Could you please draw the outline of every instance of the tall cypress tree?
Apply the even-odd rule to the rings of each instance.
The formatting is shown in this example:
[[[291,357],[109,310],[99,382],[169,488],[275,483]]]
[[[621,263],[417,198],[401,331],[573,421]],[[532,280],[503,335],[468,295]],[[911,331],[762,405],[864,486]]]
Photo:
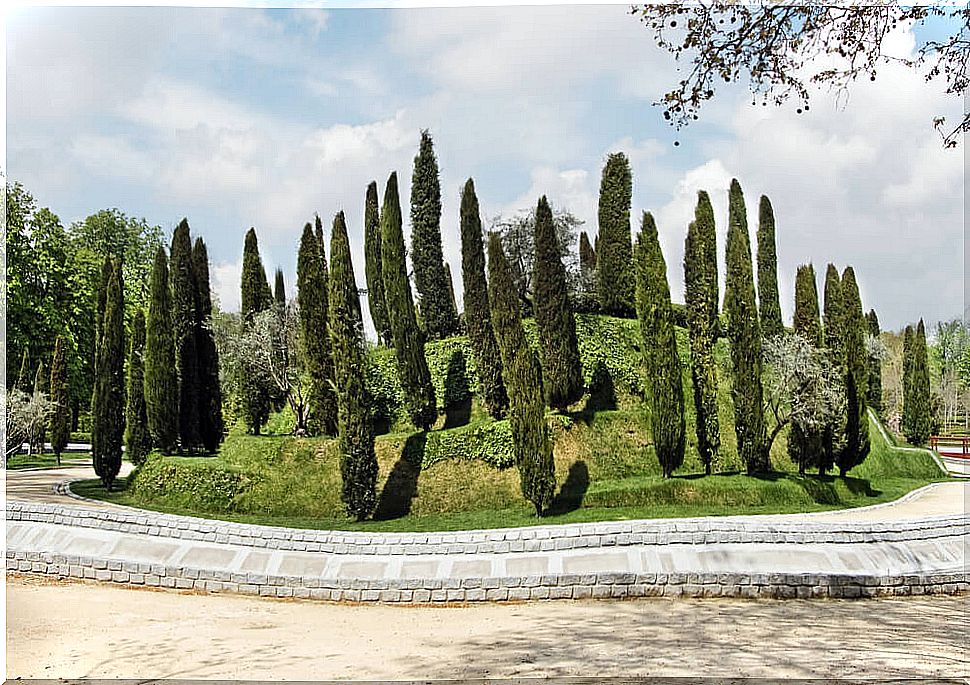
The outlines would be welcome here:
[[[379,207],[377,183],[373,181],[367,186],[365,205],[365,229],[364,233],[365,265],[365,274],[368,293],[368,305],[379,343],[387,346],[391,345],[391,336],[382,273],[382,257]]]
[[[651,214],[645,212],[634,252],[636,265],[637,307],[644,348],[651,405],[651,428],[655,451],[666,479],[683,463],[685,447],[685,425],[683,392],[680,361],[677,349],[666,269],[655,222]]]
[[[867,396],[867,403],[878,413],[882,413],[882,376],[881,361],[879,357],[875,355],[870,355],[869,360],[869,382]],[[881,333],[878,317],[874,309],[871,309],[866,316],[867,332],[874,340],[878,341]]]
[[[144,350],[146,334],[145,328],[146,324],[143,310],[138,309],[133,320],[128,360],[127,395],[125,448],[128,460],[135,465],[143,464],[151,448],[151,439],[148,431],[144,384]]]
[[[533,281],[534,293],[534,315],[538,331],[546,401],[552,408],[562,411],[581,397],[584,391],[574,315],[569,301],[565,268],[562,262],[560,244],[556,234],[551,210],[546,197],[542,196],[537,205],[534,237],[535,257]]]
[[[761,195],[759,207],[759,223],[757,235],[757,258],[759,311],[763,335],[766,339],[784,333],[780,307],[777,274],[777,261],[775,231],[775,221],[772,207],[768,197]]]
[[[212,304],[207,249],[202,237],[197,237],[194,243],[192,255],[193,268],[197,290],[197,310],[196,345],[198,356],[199,397],[200,419],[199,426],[202,445],[207,452],[214,452],[223,441],[224,423],[222,412],[222,395],[220,381],[218,352],[209,323],[212,312]]]
[[[469,177],[463,189],[460,212],[460,222],[462,246],[462,272],[466,328],[470,344],[474,353],[479,384],[478,394],[487,411],[496,419],[502,418],[507,410],[509,401],[502,375],[502,361],[492,325],[490,306],[485,271],[485,258],[482,226],[478,201],[473,180]]]
[[[823,338],[829,357],[838,377],[845,379],[846,371],[844,308],[844,300],[841,281],[838,271],[832,263],[827,266],[824,288],[824,327]],[[819,464],[819,471],[822,475],[835,464],[841,451],[845,449],[847,422],[848,417],[847,412],[839,414],[824,430],[824,452]],[[844,405],[848,408],[848,394],[844,387],[845,397]]]
[[[595,272],[597,261],[596,253],[585,230],[580,233],[579,246],[579,250],[580,266],[582,273],[585,277],[592,277]]]
[[[407,272],[406,255],[396,172],[392,172],[387,182],[381,216],[383,271],[386,302],[401,384],[412,423],[421,430],[429,430],[437,418],[435,393],[424,352],[425,343],[423,335],[418,327]]]
[[[33,388],[33,395],[38,396],[48,390],[49,378],[45,372],[43,359],[40,359],[35,374]],[[47,425],[48,418],[46,417],[36,427],[36,431],[30,437],[31,445],[36,447],[38,453],[43,453],[44,447],[46,441]]]
[[[371,514],[376,504],[376,485],[378,465],[374,449],[374,430],[370,410],[370,400],[365,383],[366,367],[363,332],[358,295],[343,211],[335,216],[331,238],[331,272],[329,280],[329,312],[330,334],[335,365],[334,374],[337,391],[338,420],[341,455],[342,497],[348,513],[359,521]]]
[[[273,299],[264,268],[258,249],[258,243],[255,231],[252,227],[245,236],[241,283],[241,306],[243,318],[243,325],[249,325],[256,314],[271,307]],[[246,373],[240,380],[244,418],[251,432],[258,435],[268,419],[272,403],[272,391]]]
[[[181,450],[192,452],[197,450],[201,443],[199,419],[199,370],[196,343],[198,322],[197,309],[198,290],[192,258],[192,245],[189,226],[184,218],[173,232],[171,251],[170,272],[172,295],[172,317],[175,340],[175,349],[179,386],[179,434]]]
[[[277,268],[275,273],[274,292],[274,302],[278,305],[286,305],[286,297],[284,281],[284,275],[282,269]]]
[[[912,325],[906,325],[903,337],[903,404],[901,422],[901,428],[904,435],[910,435],[912,422],[913,398],[913,377],[915,341],[915,331]]]
[[[25,349],[22,355],[19,371],[14,387],[26,393],[30,391],[29,366],[29,360],[28,351]],[[96,325],[100,326],[100,322]]]
[[[823,345],[816,277],[813,266],[808,264],[799,266],[796,273],[793,324],[795,333],[801,336],[818,349]],[[788,438],[788,451],[792,461],[799,466],[799,472],[804,473],[809,466],[819,466],[822,460],[823,450],[823,431],[816,426],[805,425],[794,419],[791,426]]]
[[[842,274],[844,347],[846,356],[845,381],[847,401],[846,444],[837,459],[840,475],[845,476],[851,468],[862,463],[870,449],[868,417],[866,397],[868,390],[868,358],[865,345],[866,324],[858,287],[852,267],[846,267]]]
[[[411,189],[412,259],[415,281],[421,313],[427,333],[431,339],[441,339],[454,334],[457,330],[457,313],[449,295],[447,278],[443,256],[440,226],[441,207],[439,173],[431,136],[427,130],[422,130],[419,154],[415,157]]]
[[[306,222],[299,249],[297,268],[297,282],[302,342],[310,376],[308,429],[312,435],[337,435],[337,403],[333,380],[333,359],[330,346],[328,276],[322,250],[310,224]]]
[[[58,336],[55,343],[50,379],[50,400],[53,406],[53,411],[50,421],[50,442],[59,466],[60,456],[69,442],[72,415],[70,401],[70,387],[66,344],[63,336]]]
[[[520,317],[519,304],[509,264],[504,254],[498,234],[493,232],[488,237],[489,298],[493,324],[502,359],[503,373],[510,400],[509,416],[522,494],[535,508],[537,517],[551,504],[556,484],[552,445],[544,416],[543,383],[541,366],[535,353],[526,340]]]
[[[731,344],[734,378],[732,393],[735,410],[735,428],[739,454],[749,474],[770,471],[763,406],[761,330],[755,298],[755,288],[745,205],[740,185],[736,179],[732,179],[729,197],[729,225],[726,250],[727,266],[724,309],[728,319],[728,334]]]
[[[609,155],[603,170],[600,189],[598,213],[599,231],[596,249],[597,261],[597,288],[602,309],[607,314],[627,317],[635,315],[635,279],[633,267],[630,213],[632,198],[632,174],[629,162],[625,154],[618,152]]]
[[[908,426],[904,427],[907,441],[914,445],[922,445],[926,443],[930,435],[932,427],[932,417],[930,401],[930,385],[926,338],[924,322],[921,318],[912,339],[911,367],[910,368],[911,384],[908,411],[904,408],[904,415],[908,414],[909,418]]]
[[[713,211],[707,192],[699,191],[694,221],[690,223],[685,243],[684,267],[685,275],[685,295],[690,342],[691,364],[696,419],[695,425],[699,454],[707,475],[711,473],[712,463],[720,448],[720,431],[717,398],[718,381],[716,360],[714,354],[719,329],[716,236]]]
[[[153,444],[164,453],[171,454],[177,450],[178,432],[179,402],[172,318],[172,304],[167,257],[163,248],[159,247],[156,253],[150,285],[151,300],[148,315],[145,349],[145,397],[148,428]]]
[[[125,429],[124,370],[124,311],[122,273],[120,261],[115,261],[107,285],[99,356],[99,371],[95,381],[95,410],[93,414],[92,435],[92,458],[95,471],[105,488],[110,491],[121,465],[123,440]]]

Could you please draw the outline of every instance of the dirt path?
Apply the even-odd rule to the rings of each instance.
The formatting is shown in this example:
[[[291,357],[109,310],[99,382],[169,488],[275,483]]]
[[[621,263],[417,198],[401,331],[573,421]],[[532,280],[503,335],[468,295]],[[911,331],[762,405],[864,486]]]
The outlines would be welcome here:
[[[970,661],[966,651],[967,597],[808,601],[650,600],[624,602],[555,602],[439,608],[337,605],[130,589],[11,576],[7,580],[7,678],[61,678],[381,679],[456,678],[586,675],[801,677],[962,677],[970,675]]]
[[[54,492],[53,488],[60,482],[70,479],[92,479],[97,477],[90,463],[83,466],[73,466],[56,469],[16,470],[8,470],[5,474],[7,499],[15,500],[89,506],[96,508],[119,508],[115,505],[104,503],[85,502]],[[127,476],[133,468],[131,462],[123,462],[118,476]]]

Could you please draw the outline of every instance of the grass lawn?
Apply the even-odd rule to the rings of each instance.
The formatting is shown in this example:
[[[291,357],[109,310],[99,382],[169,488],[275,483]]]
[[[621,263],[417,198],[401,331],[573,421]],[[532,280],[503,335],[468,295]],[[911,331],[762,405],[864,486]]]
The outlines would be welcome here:
[[[17,470],[37,468],[57,468],[57,463],[56,456],[52,453],[28,455],[26,454],[19,454],[10,458],[5,467],[9,470]],[[68,467],[75,466],[91,462],[91,453],[73,452],[71,453],[65,453],[61,455],[61,467]]]

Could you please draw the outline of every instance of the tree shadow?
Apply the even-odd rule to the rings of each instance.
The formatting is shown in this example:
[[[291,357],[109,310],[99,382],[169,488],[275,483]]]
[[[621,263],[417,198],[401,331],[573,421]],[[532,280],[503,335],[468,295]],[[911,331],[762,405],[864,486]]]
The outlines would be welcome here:
[[[445,421],[443,427],[445,429],[466,425],[470,422],[472,406],[472,397],[468,382],[467,369],[464,354],[458,349],[453,352],[449,361],[446,376],[443,402],[445,409]]]
[[[374,520],[382,521],[404,517],[410,513],[412,500],[417,495],[417,487],[428,434],[422,431],[409,436],[402,450],[401,456],[392,469],[381,493],[373,516]]]
[[[873,489],[869,480],[861,478],[847,476],[842,478],[843,482],[847,489],[855,495],[863,495],[867,497],[875,497],[881,495],[881,491]]]
[[[546,513],[552,515],[564,514],[580,508],[589,486],[589,470],[585,461],[580,460],[573,463],[570,467],[567,477]]]
[[[594,413],[598,411],[616,410],[618,406],[615,385],[609,370],[603,360],[598,360],[591,375],[589,398],[588,396],[584,411]]]

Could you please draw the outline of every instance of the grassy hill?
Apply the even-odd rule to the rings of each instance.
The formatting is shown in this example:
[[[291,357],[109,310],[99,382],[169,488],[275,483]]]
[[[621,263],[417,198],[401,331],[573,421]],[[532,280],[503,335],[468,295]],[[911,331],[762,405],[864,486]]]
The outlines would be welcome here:
[[[94,481],[74,487],[78,493],[149,509],[295,527],[382,530],[439,530],[527,525],[538,522],[520,493],[507,422],[493,422],[475,403],[473,358],[463,337],[429,344],[428,355],[442,411],[437,428],[426,435],[413,430],[402,416],[400,390],[389,351],[375,350],[368,380],[376,398],[378,418],[387,432],[377,438],[379,502],[374,521],[355,523],[346,518],[340,498],[339,456],[336,441],[323,438],[300,439],[283,435],[254,437],[234,429],[216,457],[185,458],[154,455],[122,491],[106,495]],[[721,374],[720,411],[722,447],[712,476],[705,477],[695,446],[692,403],[687,401],[687,457],[673,479],[663,480],[650,438],[650,411],[642,396],[640,339],[636,321],[581,315],[578,325],[584,368],[592,392],[565,414],[547,414],[554,437],[558,497],[543,523],[635,518],[813,511],[878,503],[894,499],[914,488],[944,477],[929,456],[902,452],[885,443],[875,426],[871,431],[872,453],[848,478],[800,476],[788,458],[784,434],[776,441],[770,458],[777,472],[761,479],[743,475],[736,450],[726,343],[717,348]],[[691,397],[685,331],[679,330],[686,399]],[[289,427],[283,413],[272,420],[271,428],[284,433]]]

